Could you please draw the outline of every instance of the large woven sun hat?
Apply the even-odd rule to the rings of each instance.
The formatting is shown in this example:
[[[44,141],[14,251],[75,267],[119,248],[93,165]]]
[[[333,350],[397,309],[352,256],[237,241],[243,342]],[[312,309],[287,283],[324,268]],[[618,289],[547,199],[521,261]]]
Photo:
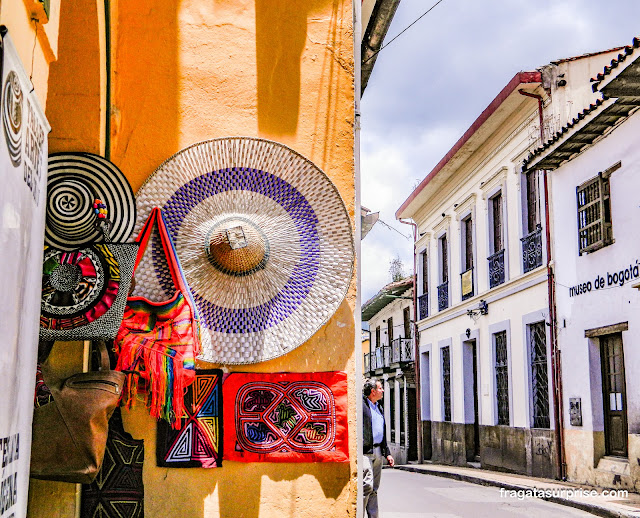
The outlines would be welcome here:
[[[74,250],[91,243],[104,241],[102,230],[95,224],[96,220],[94,205],[96,200],[100,200],[108,212],[111,225],[110,232],[111,241],[118,243],[126,241],[132,233],[136,220],[136,209],[135,198],[131,187],[125,176],[114,164],[102,157],[88,153],[56,153],[49,156],[48,169],[45,244],[64,250]]]
[[[256,363],[284,355],[308,340],[334,313],[344,298],[352,278],[354,249],[351,221],[343,201],[331,180],[312,162],[282,144],[256,138],[232,137],[207,141],[187,148],[167,160],[150,176],[137,193],[138,221],[136,228],[140,229],[153,207],[161,207],[180,262],[200,315],[203,338],[202,360],[223,364],[245,364]],[[151,253],[145,255],[137,271],[135,294],[160,302],[176,292],[169,273],[162,261],[161,243],[154,237]]]

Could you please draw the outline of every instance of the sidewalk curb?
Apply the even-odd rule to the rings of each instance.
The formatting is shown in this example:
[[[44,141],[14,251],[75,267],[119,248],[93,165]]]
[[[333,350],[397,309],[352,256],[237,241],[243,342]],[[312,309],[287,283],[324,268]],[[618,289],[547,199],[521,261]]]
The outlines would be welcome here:
[[[532,487],[511,484],[469,475],[447,471],[441,471],[430,469],[422,469],[409,466],[395,466],[393,469],[457,480],[485,486],[498,487],[508,490],[530,490]],[[536,497],[536,498],[550,502],[574,508],[605,518],[639,518],[639,514],[613,510],[594,504],[588,504],[565,498],[550,496],[552,497]]]

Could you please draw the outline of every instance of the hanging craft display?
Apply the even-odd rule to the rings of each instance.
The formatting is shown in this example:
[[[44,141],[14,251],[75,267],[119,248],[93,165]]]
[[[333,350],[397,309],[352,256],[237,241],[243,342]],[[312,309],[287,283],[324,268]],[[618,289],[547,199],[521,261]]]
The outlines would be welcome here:
[[[179,430],[172,429],[166,421],[159,421],[157,429],[157,465],[162,467],[177,468],[199,467],[208,468],[220,467],[222,463],[222,370],[210,369],[212,370],[197,370],[195,382],[188,388],[185,397],[184,412],[181,421],[181,426]]]
[[[137,440],[124,430],[120,411],[118,407],[110,420],[104,460],[100,470],[91,484],[83,484],[81,499],[81,518],[144,518],[144,491],[143,478],[144,444],[143,440]]]
[[[167,300],[154,303],[142,297],[129,297],[122,321],[114,345],[118,354],[117,369],[128,373],[122,396],[123,405],[131,406],[138,392],[146,394],[146,403],[153,417],[163,419],[179,429],[184,409],[184,390],[195,380],[195,356],[200,350],[200,329],[197,312],[176,255],[175,249],[167,231],[162,212],[157,207],[151,213],[135,242],[140,245],[134,271],[143,255],[153,231],[156,226],[160,236],[163,257],[167,260],[167,273],[171,279],[174,294]]]
[[[136,209],[135,200],[131,186],[121,171],[111,162],[97,155],[86,153],[57,153],[49,156],[47,190],[47,202],[45,236],[45,244],[62,250],[71,251],[89,244],[103,241],[102,234],[95,224],[94,203],[96,199],[108,208],[111,224],[110,237],[113,242],[124,242],[131,236],[136,220]]]
[[[354,248],[350,218],[336,187],[316,165],[284,145],[260,139],[236,137],[207,141],[187,148],[165,161],[137,192],[139,228],[153,207],[162,206],[170,233],[200,314],[203,328],[203,360],[227,364],[248,364],[264,361],[286,354],[306,341],[332,316],[344,298],[352,277]],[[154,253],[141,263],[136,292],[152,300],[162,300],[172,291],[172,284],[162,260],[158,238],[153,241]]]
[[[347,395],[347,378],[345,372],[323,372],[319,373],[279,373],[275,374],[243,373],[230,374],[223,384],[225,436],[224,459],[246,462],[344,462],[349,460],[348,444]]]
[[[45,245],[42,281],[40,335],[40,340],[81,340],[100,339],[109,340],[115,338],[121,323],[133,274],[134,264],[139,245],[132,243],[96,243],[74,251],[67,251],[51,247]],[[96,208],[97,212],[92,215],[93,221],[104,221],[103,231],[108,233],[108,223],[106,209]]]

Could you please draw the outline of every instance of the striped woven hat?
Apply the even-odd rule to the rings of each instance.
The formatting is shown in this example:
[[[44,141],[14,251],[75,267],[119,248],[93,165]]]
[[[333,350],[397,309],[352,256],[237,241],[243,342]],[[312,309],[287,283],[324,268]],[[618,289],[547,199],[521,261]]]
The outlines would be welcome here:
[[[199,311],[204,334],[202,359],[222,364],[246,364],[260,362],[286,354],[306,341],[332,316],[344,298],[352,277],[354,250],[351,222],[345,206],[334,184],[316,165],[282,144],[254,138],[233,137],[213,140],[193,145],[165,161],[149,178],[137,193],[138,220],[137,229],[141,227],[153,207],[161,206],[188,283]],[[164,300],[176,292],[164,263],[161,244],[154,238],[151,249],[139,266],[136,293],[152,300]]]

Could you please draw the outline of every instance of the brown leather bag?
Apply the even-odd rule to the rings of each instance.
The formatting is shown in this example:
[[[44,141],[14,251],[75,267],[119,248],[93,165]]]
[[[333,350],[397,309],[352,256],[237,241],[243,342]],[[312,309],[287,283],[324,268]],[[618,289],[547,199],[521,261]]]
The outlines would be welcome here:
[[[100,341],[97,346],[100,353],[100,370],[76,374],[66,379],[56,382],[50,372],[48,362],[42,364],[43,377],[53,396],[52,402],[34,410],[30,474],[33,478],[90,484],[99,472],[104,456],[108,431],[108,421],[119,402],[125,377],[124,373],[110,370],[109,356],[104,342]]]

